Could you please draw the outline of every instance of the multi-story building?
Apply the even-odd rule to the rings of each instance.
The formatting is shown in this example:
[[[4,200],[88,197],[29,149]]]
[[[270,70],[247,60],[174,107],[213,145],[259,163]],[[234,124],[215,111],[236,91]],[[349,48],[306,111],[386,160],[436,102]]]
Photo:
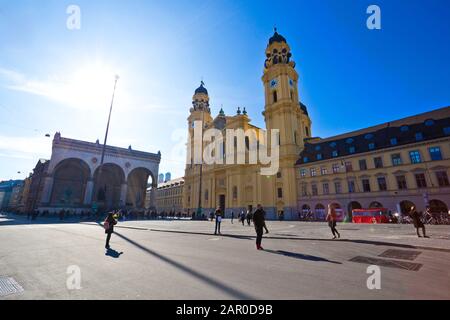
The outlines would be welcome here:
[[[183,198],[183,208],[191,213],[197,212],[200,207],[204,213],[221,206],[227,217],[231,211],[238,212],[262,203],[267,213],[267,218],[274,218],[282,212],[286,219],[297,219],[300,213],[315,213],[317,218],[324,218],[328,204],[332,204],[340,213],[349,215],[355,208],[384,207],[394,212],[404,212],[414,204],[422,211],[428,204],[434,212],[447,211],[450,203],[449,171],[450,165],[450,107],[444,108],[384,124],[324,139],[312,138],[311,122],[306,106],[300,102],[298,87],[299,77],[286,40],[275,31],[266,48],[266,58],[262,80],[264,86],[265,106],[263,111],[265,130],[252,125],[246,111],[238,108],[235,115],[228,116],[221,110],[215,118],[211,115],[209,94],[203,83],[195,90],[188,120],[189,136],[187,152],[188,160],[185,169],[185,184]],[[224,131],[230,129],[257,132],[255,144],[260,145],[261,134],[278,129],[279,169],[276,174],[260,175],[261,164],[240,164],[235,161],[209,164],[196,160],[196,149],[200,144],[202,152],[205,148],[204,136],[194,135],[200,121],[203,132],[210,128],[222,132],[223,138],[218,152],[223,154],[224,159],[230,158],[229,150],[233,145]],[[250,135],[245,134],[245,160],[249,158]],[[234,136],[234,147],[239,144]]]
[[[18,190],[16,187],[20,185],[23,185],[23,180],[10,180],[8,181],[1,181],[0,184],[0,210],[5,210],[10,209],[11,204],[11,200],[14,202],[18,194]]]
[[[217,116],[213,119],[209,105],[209,94],[203,84],[195,90],[188,120],[189,133],[188,150],[189,159],[185,169],[185,183],[183,201],[183,207],[191,213],[197,211],[199,207],[203,208],[203,214],[220,206],[227,216],[234,212],[255,208],[257,204],[263,204],[268,218],[275,218],[277,214],[284,213],[285,217],[292,218],[296,215],[297,209],[296,174],[295,163],[302,148],[304,139],[310,137],[311,123],[306,107],[300,102],[298,88],[299,76],[295,69],[295,63],[291,58],[290,48],[285,38],[276,32],[269,40],[265,54],[266,59],[262,79],[264,88],[265,106],[263,111],[265,130],[252,125],[245,109],[238,108],[235,115],[228,116],[221,110]],[[228,129],[242,129],[245,133],[254,131],[256,134],[252,141],[251,134],[245,136],[245,159],[249,159],[249,150],[255,146],[260,146],[261,136],[267,135],[266,143],[272,147],[274,140],[279,148],[279,170],[273,174],[262,175],[261,170],[264,166],[260,161],[240,163],[236,161],[238,154],[231,150],[244,140],[235,138],[234,144],[225,135]],[[231,161],[221,164],[199,164],[195,161],[196,147],[199,143],[195,136],[195,124],[202,121],[204,128],[219,130],[224,137],[221,151],[227,159],[233,157]],[[278,130],[276,137],[272,139],[272,134]]]
[[[159,183],[156,192],[156,211],[161,212],[184,213],[182,199],[183,195],[184,179],[182,178],[178,178],[172,180],[161,183]]]
[[[37,208],[41,204],[40,200],[42,196],[42,191],[43,193],[45,179],[50,161],[45,159],[39,159],[35,167],[31,176],[31,180],[29,184],[28,194],[24,197],[25,205],[25,212],[31,212]]]
[[[433,212],[448,212],[450,197],[449,171],[450,167],[450,106],[414,116],[324,139],[316,138],[308,139],[297,163],[297,186],[298,208],[304,213],[312,212],[317,218],[323,218],[328,204],[331,204],[349,217],[353,209],[382,207],[398,213],[405,213],[414,205],[420,210],[425,210],[426,206],[430,206]]]

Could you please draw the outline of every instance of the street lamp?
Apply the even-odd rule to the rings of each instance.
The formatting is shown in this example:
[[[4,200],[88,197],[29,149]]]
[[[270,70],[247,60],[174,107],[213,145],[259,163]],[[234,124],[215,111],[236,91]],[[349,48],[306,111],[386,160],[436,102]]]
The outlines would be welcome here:
[[[115,79],[112,97],[107,124],[105,135],[104,142],[102,150],[101,159],[99,167],[98,179],[100,179],[102,172],[102,168],[104,161],[105,152],[108,134],[109,132],[109,128],[111,116],[113,105],[115,94],[115,92],[118,79],[119,81],[119,76],[115,74]],[[105,200],[106,198],[106,190],[104,190],[105,196]]]

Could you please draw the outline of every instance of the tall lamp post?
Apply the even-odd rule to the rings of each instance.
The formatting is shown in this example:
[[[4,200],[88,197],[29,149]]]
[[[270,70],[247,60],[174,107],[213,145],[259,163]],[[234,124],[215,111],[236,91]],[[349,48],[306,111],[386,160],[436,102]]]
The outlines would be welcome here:
[[[115,74],[115,79],[114,86],[111,103],[110,106],[109,114],[107,124],[105,135],[104,142],[102,150],[101,159],[99,167],[99,172],[98,177],[99,181],[102,174],[102,172],[103,166],[105,153],[107,140],[108,135],[111,116],[113,105],[115,94],[115,92],[118,79],[119,81],[119,76]],[[103,193],[105,196],[105,200],[106,198],[106,188],[104,188]]]

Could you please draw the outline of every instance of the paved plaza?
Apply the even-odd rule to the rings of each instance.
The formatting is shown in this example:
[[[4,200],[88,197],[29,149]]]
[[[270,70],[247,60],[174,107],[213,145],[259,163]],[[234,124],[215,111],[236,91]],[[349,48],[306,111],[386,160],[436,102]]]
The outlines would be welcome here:
[[[332,241],[330,231],[325,223],[268,221],[270,233],[263,239],[264,252],[255,250],[255,233],[253,227],[226,220],[222,223],[222,236],[213,235],[214,223],[203,221],[135,221],[119,222],[111,241],[112,250],[107,253],[104,247],[105,235],[101,226],[94,222],[60,222],[43,218],[31,223],[22,217],[4,216],[0,218],[0,280],[14,279],[17,293],[0,294],[0,299],[216,299],[450,299],[450,226],[426,226],[431,239],[417,238],[412,225],[374,225],[338,224],[342,239]],[[369,290],[367,286],[367,267],[374,264],[381,267],[381,289]],[[74,265],[81,273],[80,289],[68,289],[67,282]]]

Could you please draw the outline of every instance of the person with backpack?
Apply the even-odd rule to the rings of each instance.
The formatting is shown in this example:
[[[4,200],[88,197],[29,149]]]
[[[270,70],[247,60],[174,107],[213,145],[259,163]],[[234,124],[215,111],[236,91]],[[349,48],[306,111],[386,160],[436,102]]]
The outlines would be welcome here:
[[[257,250],[264,250],[262,246],[261,246],[263,234],[263,230],[265,226],[265,212],[260,204],[257,204],[257,209],[252,216],[253,221],[257,237],[256,238],[256,246]]]
[[[221,207],[217,207],[217,208],[214,215],[215,215],[215,235],[218,234],[220,235],[221,234],[220,229],[222,218],[222,212],[220,208]]]
[[[339,239],[340,237],[340,233],[337,231],[336,227],[337,217],[336,212],[334,207],[329,204],[328,207],[328,213],[326,217],[326,221],[327,221],[329,226],[331,230],[333,235],[333,239],[336,239],[336,233],[338,236]]]
[[[114,213],[112,212],[110,212],[106,218],[104,222],[105,235],[106,234],[107,234],[105,248],[109,250],[110,246],[109,244],[111,236],[114,231],[114,225],[118,224],[117,223],[116,219],[114,217]]]

